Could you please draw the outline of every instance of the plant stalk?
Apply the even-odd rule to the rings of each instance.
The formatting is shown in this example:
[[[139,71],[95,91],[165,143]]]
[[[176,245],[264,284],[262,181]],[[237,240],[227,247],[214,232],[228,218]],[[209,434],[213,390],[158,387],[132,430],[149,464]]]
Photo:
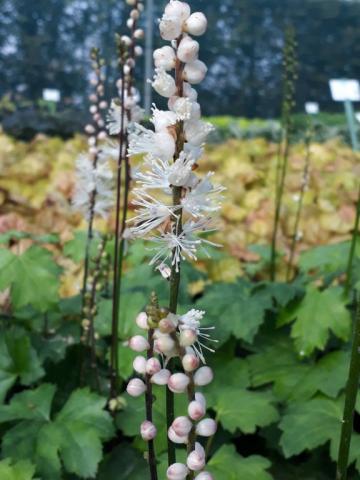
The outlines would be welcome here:
[[[151,422],[153,422],[153,414],[152,410],[153,402],[152,386],[151,379],[151,375],[146,374],[146,384],[147,388],[145,396],[146,408],[146,419]],[[154,440],[151,440],[147,442],[148,444],[148,460],[150,472],[150,480],[158,480],[156,456],[154,445]],[[149,328],[148,335],[148,340],[150,347],[147,352],[147,358],[148,360],[153,357],[154,349],[154,337],[153,339],[154,330]]]
[[[352,278],[352,268],[356,249],[356,245],[359,233],[360,217],[360,182],[359,187],[357,203],[354,229],[352,234],[352,238],[349,256],[347,267],[346,275],[345,292],[344,291],[346,298],[348,295],[350,290]]]
[[[353,342],[350,363],[349,373],[346,390],[345,403],[342,424],[339,450],[336,477],[336,480],[346,480],[348,467],[349,455],[353,425],[354,413],[358,389],[359,388],[360,368],[360,296],[358,293],[355,300],[356,304],[355,321],[354,327]]]

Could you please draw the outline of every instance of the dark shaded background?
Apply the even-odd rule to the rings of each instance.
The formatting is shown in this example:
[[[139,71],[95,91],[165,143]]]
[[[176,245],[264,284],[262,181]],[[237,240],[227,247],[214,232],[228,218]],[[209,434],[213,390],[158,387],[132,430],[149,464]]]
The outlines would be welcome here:
[[[304,101],[319,101],[322,110],[331,111],[342,108],[331,100],[327,80],[332,77],[360,77],[360,2],[356,0],[191,0],[192,10],[203,10],[209,18],[210,28],[202,43],[201,57],[209,65],[210,73],[201,88],[204,113],[208,115],[231,115],[268,118],[279,116],[281,100],[281,70],[284,27],[288,22],[294,25],[297,34],[300,68],[297,89],[297,110],[303,110]],[[113,85],[116,74],[114,43],[114,32],[126,32],[124,10],[129,8],[120,0],[0,0],[0,97],[7,96],[23,109],[36,104],[41,97],[43,88],[52,87],[62,91],[62,108],[77,108],[85,111],[89,68],[88,52],[91,46],[100,46],[108,63],[109,92],[113,94]],[[159,17],[164,1],[157,1],[155,20]]]

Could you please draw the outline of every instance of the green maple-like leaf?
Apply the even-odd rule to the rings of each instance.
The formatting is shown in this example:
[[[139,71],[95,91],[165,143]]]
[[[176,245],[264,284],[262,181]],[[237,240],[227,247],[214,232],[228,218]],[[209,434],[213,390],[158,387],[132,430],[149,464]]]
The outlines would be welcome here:
[[[35,468],[30,462],[26,461],[21,461],[16,463],[12,463],[10,459],[6,459],[0,462],[0,476],[1,480],[32,480],[35,472]]]
[[[282,314],[279,324],[285,324],[295,320],[291,331],[291,335],[295,340],[295,345],[298,351],[302,355],[309,355],[316,349],[324,350],[329,338],[330,332],[345,341],[349,338],[351,323],[351,318],[349,313],[345,306],[342,290],[337,287],[330,288],[321,292],[313,286],[309,286],[303,300],[292,308]]]
[[[113,434],[113,427],[111,419],[108,413],[104,411],[106,400],[84,388],[73,392],[60,412],[51,418],[51,407],[56,387],[48,384],[44,384],[35,390],[23,392],[15,396],[9,405],[0,407],[0,422],[17,421],[16,425],[8,430],[3,438],[3,453],[7,456],[16,460],[31,459],[44,480],[57,480],[61,478],[61,463],[66,471],[77,475],[82,478],[94,478],[96,474],[98,465],[102,457],[102,441],[111,438]]]
[[[36,246],[32,246],[21,255],[16,255],[9,251],[4,249],[0,249],[0,291],[10,286],[12,304],[15,309],[19,309],[28,305],[32,305],[36,309],[40,311],[44,311],[53,306],[58,302],[59,278],[60,271],[54,261],[51,253],[47,250]]]
[[[317,246],[301,254],[299,263],[300,269],[307,272],[316,270],[322,273],[331,273],[345,271],[346,268],[350,250],[350,241],[344,242],[332,245]],[[358,240],[356,246],[355,255],[360,258],[360,240]]]
[[[236,453],[235,447],[232,445],[224,445],[214,455],[209,462],[207,468],[214,476],[218,480],[237,480],[241,479],[252,480],[270,480],[273,478],[266,470],[270,468],[271,464],[270,461],[263,457],[255,455],[245,458]]]
[[[280,399],[288,401],[297,400],[304,400],[313,397],[317,392],[321,392],[331,397],[335,398],[345,385],[349,359],[348,352],[338,351],[329,353],[316,362],[308,360],[298,356],[289,343],[288,336],[281,336],[269,339],[269,343],[262,346],[257,353],[247,357],[252,387],[257,387],[273,383],[273,391]]]
[[[270,392],[264,392],[252,391],[236,387],[223,389],[211,397],[209,404],[216,412],[217,417],[225,429],[233,433],[238,429],[245,433],[254,433],[257,427],[264,427],[278,420],[278,413],[274,405],[274,398]]]
[[[267,297],[252,295],[251,289],[250,285],[240,281],[234,284],[218,283],[211,286],[205,293],[203,298],[197,303],[197,308],[205,310],[207,314],[203,325],[214,325],[216,329],[216,337],[222,345],[232,334],[237,338],[252,342],[261,324],[263,323],[266,310],[271,307],[271,298]]]
[[[114,449],[103,461],[99,468],[99,472],[97,476],[98,480],[145,480],[149,475],[149,468],[142,454],[138,451],[123,442],[122,444]]]
[[[87,231],[76,231],[74,234],[74,238],[65,243],[63,251],[64,255],[69,258],[78,263],[84,260],[86,251],[87,237]],[[91,242],[90,247],[90,258],[93,258],[97,252],[97,248],[99,244],[99,238],[97,234]]]
[[[18,378],[22,385],[29,385],[40,378],[44,373],[36,352],[32,347],[29,338],[24,331],[11,329],[5,333],[0,331],[0,403],[2,403],[8,390],[13,386]]]

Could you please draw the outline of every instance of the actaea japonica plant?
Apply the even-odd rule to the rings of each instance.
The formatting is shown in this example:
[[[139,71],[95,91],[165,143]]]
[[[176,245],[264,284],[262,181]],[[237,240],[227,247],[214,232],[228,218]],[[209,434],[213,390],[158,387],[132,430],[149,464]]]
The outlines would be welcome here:
[[[135,123],[129,139],[129,155],[145,154],[143,166],[136,175],[137,186],[134,192],[137,210],[131,222],[131,236],[148,239],[152,244],[153,257],[150,263],[169,281],[170,289],[168,308],[159,308],[155,293],[147,311],[140,313],[136,320],[137,324],[147,335],[137,335],[129,340],[129,347],[140,354],[135,358],[134,367],[137,376],[129,381],[127,388],[128,394],[135,397],[145,394],[146,417],[139,427],[143,439],[148,442],[148,458],[151,480],[158,479],[154,445],[159,426],[154,424],[152,414],[153,400],[152,385],[162,385],[167,391],[166,407],[168,443],[168,460],[167,479],[172,480],[192,479],[207,480],[214,478],[206,470],[206,453],[198,437],[210,437],[215,434],[217,425],[213,418],[206,418],[206,399],[201,389],[213,380],[213,372],[205,363],[204,350],[211,350],[209,330],[213,327],[200,327],[205,312],[192,309],[186,313],[178,313],[178,298],[182,261],[189,259],[196,261],[198,248],[203,248],[212,243],[202,235],[214,230],[212,218],[215,212],[219,211],[222,187],[211,183],[212,171],[201,177],[196,174],[198,162],[203,153],[204,140],[212,129],[211,125],[201,120],[201,108],[197,100],[198,95],[192,85],[199,84],[205,77],[208,68],[199,58],[199,43],[191,37],[203,35],[207,28],[207,19],[202,12],[191,13],[189,4],[176,0],[172,0],[166,6],[160,25],[160,36],[171,43],[154,52],[155,74],[152,84],[157,93],[168,100],[168,110],[160,110],[154,105],[152,119],[154,131]],[[188,406],[181,416],[174,418],[174,395],[187,393]],[[177,463],[175,444],[187,445],[187,463]]]

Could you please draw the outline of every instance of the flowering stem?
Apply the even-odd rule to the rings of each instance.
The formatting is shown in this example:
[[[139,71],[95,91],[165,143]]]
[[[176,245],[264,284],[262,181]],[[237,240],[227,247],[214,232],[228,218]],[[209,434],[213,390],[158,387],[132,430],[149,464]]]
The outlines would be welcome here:
[[[360,373],[360,295],[357,295],[356,302],[356,306],[354,332],[348,380],[346,390],[345,403],[342,424],[339,450],[337,467],[336,480],[347,480],[347,472],[350,446],[353,427],[354,412],[358,389]]]
[[[120,143],[117,170],[116,214],[115,229],[114,273],[113,290],[112,321],[112,332],[111,355],[110,363],[111,365],[111,384],[110,393],[112,398],[115,398],[118,390],[118,369],[119,365],[118,352],[118,338],[119,316],[119,309],[120,303],[119,301],[121,281],[120,276],[120,264],[119,260],[120,256],[120,238],[121,234],[120,227],[121,196],[122,167],[124,156],[124,147],[126,143],[125,138],[125,107],[124,103],[125,93],[125,88],[124,67],[122,62],[121,67],[121,76],[122,80],[121,87],[121,124],[119,138]]]
[[[311,138],[310,135],[307,135],[306,140],[306,155],[304,168],[299,200],[298,202],[295,220],[294,228],[290,250],[290,254],[288,263],[287,267],[286,280],[289,281],[291,275],[295,253],[297,241],[298,241],[299,229],[304,197],[308,184],[308,180],[310,161],[311,152],[310,147],[310,142]]]
[[[352,277],[352,269],[358,235],[359,226],[360,222],[360,182],[359,185],[359,189],[357,203],[355,222],[352,238],[349,256],[347,268],[345,288],[345,295],[347,296],[350,290]]]
[[[153,419],[152,411],[153,399],[151,377],[152,375],[146,374],[145,380],[147,389],[145,394],[146,410],[146,420],[152,423]],[[150,480],[158,480],[157,470],[156,457],[154,445],[154,440],[148,440],[148,458],[150,473]],[[147,352],[147,360],[152,359],[154,352],[154,336],[153,338],[154,330],[149,328],[148,335],[148,340],[150,347]]]

